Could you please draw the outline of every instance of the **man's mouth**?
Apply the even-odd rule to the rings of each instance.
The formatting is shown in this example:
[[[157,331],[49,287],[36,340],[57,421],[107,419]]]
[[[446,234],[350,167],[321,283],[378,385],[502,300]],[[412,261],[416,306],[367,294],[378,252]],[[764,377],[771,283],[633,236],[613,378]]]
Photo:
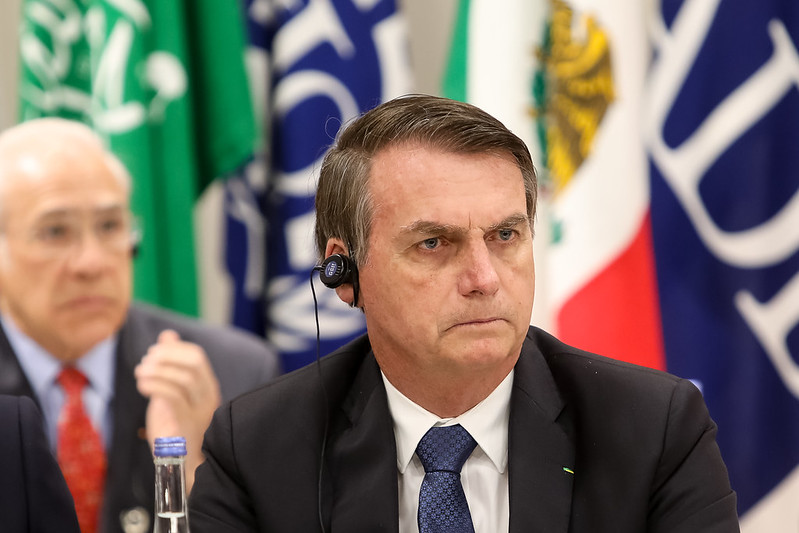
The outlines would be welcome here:
[[[502,321],[502,319],[498,317],[489,317],[487,318],[478,318],[472,319],[462,320],[454,324],[450,329],[460,327],[471,327],[476,328],[494,325]]]

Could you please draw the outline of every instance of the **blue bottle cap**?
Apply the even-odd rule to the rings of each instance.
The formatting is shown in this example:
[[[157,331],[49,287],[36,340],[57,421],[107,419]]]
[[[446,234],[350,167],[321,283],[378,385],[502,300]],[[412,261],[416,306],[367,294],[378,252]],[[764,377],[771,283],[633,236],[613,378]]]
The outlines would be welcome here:
[[[154,455],[158,457],[169,457],[184,456],[187,454],[186,447],[186,441],[184,437],[159,437],[155,439],[154,448]]]

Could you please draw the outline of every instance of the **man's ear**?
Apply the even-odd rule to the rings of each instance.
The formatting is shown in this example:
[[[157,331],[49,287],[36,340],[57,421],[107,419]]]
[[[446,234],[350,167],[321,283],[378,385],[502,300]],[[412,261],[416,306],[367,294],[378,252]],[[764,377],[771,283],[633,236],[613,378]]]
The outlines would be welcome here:
[[[335,254],[349,255],[349,251],[347,246],[341,239],[337,238],[329,238],[326,246],[325,253],[325,258]]]
[[[340,238],[329,238],[325,250],[325,258],[332,256],[330,255],[339,254],[349,256],[349,250],[345,243]],[[353,284],[349,283],[345,283],[335,288],[337,296],[346,304],[352,306],[355,298]]]

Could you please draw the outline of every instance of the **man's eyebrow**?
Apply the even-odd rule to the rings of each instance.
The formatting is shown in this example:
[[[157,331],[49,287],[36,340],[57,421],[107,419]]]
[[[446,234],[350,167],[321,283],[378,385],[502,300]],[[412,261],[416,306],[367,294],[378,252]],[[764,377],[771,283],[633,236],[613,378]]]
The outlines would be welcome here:
[[[443,224],[431,221],[420,220],[401,228],[401,233],[406,234],[435,235],[455,235],[467,233],[468,229],[460,226],[448,224]],[[507,217],[501,221],[483,229],[487,232],[496,231],[502,229],[507,229],[515,227],[521,224],[529,224],[529,219],[527,215],[520,213],[516,213]]]
[[[431,221],[420,220],[401,228],[401,233],[406,234],[438,235],[445,234],[450,234],[465,233],[465,229],[459,226],[448,224],[443,224]]]
[[[127,206],[122,203],[115,203],[102,206],[100,206],[92,210],[94,214],[112,214],[120,212],[127,212],[128,210]]]
[[[529,217],[525,214],[520,213],[516,213],[507,217],[498,223],[490,226],[486,228],[487,232],[495,231],[503,229],[510,229],[522,224],[529,224]]]

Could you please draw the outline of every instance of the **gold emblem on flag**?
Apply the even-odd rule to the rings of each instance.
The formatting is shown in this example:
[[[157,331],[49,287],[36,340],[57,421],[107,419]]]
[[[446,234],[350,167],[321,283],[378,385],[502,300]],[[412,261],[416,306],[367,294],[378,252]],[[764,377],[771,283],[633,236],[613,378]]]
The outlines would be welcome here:
[[[541,67],[535,79],[536,114],[551,187],[554,194],[564,188],[591,152],[597,130],[614,96],[609,39],[592,16],[585,15],[577,29],[582,35],[575,35],[572,10],[564,0],[552,0],[552,15],[544,44],[537,51]]]

